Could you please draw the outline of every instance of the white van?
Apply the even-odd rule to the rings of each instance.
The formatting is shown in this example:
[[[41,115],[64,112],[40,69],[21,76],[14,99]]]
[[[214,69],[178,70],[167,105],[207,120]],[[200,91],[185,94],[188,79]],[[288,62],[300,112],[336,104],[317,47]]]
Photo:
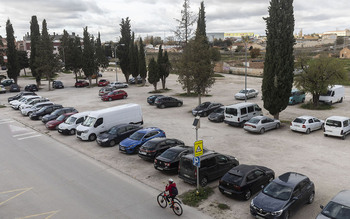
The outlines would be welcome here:
[[[325,123],[324,126],[324,136],[333,136],[340,137],[344,140],[347,134],[350,134],[350,118],[346,117],[338,116],[332,116],[328,118],[327,118]]]
[[[114,126],[120,124],[124,123],[137,124],[143,124],[143,120],[141,106],[137,104],[127,104],[104,109],[91,112],[82,124],[78,125],[76,129],[76,136],[82,140],[87,140],[91,141],[95,140],[97,135],[108,130]]]
[[[336,103],[337,102],[341,103],[345,97],[345,88],[341,85],[335,85],[333,86],[328,88],[328,90],[326,94],[322,95],[320,95],[319,100],[319,102],[323,102],[332,105],[332,103]]]
[[[86,112],[77,113],[72,115],[66,119],[63,123],[59,124],[58,128],[58,132],[62,134],[73,135],[76,133],[76,127],[83,122],[84,122],[87,117],[91,112],[90,111],[86,111]]]
[[[238,126],[243,127],[244,123],[253,117],[256,116],[262,115],[262,111],[260,107],[257,104],[253,103],[243,102],[245,103],[240,103],[232,105],[226,106],[225,108],[224,115],[225,117],[224,122],[230,125]]]

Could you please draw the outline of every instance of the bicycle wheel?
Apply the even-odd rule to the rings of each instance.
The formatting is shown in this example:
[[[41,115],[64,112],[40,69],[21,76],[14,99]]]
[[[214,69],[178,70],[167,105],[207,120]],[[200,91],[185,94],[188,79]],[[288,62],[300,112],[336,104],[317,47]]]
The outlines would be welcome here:
[[[173,208],[172,208],[174,212],[177,216],[181,216],[183,212],[183,211],[182,207],[180,203],[175,201],[173,205]]]
[[[157,197],[157,201],[160,207],[162,208],[166,208],[167,206],[167,202],[164,196],[163,197],[163,193],[159,194]]]

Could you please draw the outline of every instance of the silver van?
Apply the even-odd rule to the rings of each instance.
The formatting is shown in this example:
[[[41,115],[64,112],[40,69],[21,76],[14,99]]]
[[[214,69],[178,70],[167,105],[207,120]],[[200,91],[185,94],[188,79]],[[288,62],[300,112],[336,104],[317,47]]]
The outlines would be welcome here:
[[[262,115],[262,110],[257,104],[253,103],[243,102],[245,103],[240,103],[232,105],[230,105],[225,107],[224,115],[225,117],[224,122],[230,125],[236,126],[243,127],[245,122],[252,118],[252,117]]]

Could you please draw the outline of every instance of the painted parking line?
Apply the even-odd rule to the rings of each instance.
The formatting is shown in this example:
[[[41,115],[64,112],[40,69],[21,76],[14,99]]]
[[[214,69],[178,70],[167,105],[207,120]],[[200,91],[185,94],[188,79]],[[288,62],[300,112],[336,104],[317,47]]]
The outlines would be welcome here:
[[[48,216],[44,218],[47,219],[49,219],[50,218],[59,212],[59,210],[55,211],[53,211],[49,212],[41,213],[27,216],[18,218],[16,219],[24,219],[36,217],[46,215]]]
[[[18,140],[22,140],[36,137],[40,137],[41,136],[39,133],[38,135],[34,135],[20,138],[16,139]]]
[[[16,122],[13,120],[0,120],[0,126],[2,124],[6,124]]]
[[[11,196],[11,197],[4,201],[0,203],[0,206],[13,199],[19,196],[32,189],[33,188],[20,188],[22,189],[17,189],[8,191],[0,192],[0,196],[1,194],[16,193],[16,195]],[[18,192],[20,193],[17,193]]]
[[[35,134],[37,132],[30,132],[26,133],[14,135],[12,136],[16,138],[17,137],[19,137],[27,135]]]

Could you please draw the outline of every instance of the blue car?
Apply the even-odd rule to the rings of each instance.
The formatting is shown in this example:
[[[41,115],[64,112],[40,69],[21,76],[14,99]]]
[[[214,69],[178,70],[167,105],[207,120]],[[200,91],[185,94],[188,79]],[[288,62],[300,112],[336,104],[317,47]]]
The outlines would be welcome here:
[[[305,100],[305,92],[301,91],[297,89],[292,89],[290,98],[289,99],[289,104],[292,105],[299,103],[303,103]]]
[[[166,137],[165,132],[162,130],[158,128],[154,127],[148,127],[150,128],[141,129],[134,133],[129,137],[125,139],[119,143],[119,151],[127,154],[138,153],[139,148],[146,142],[154,138],[159,137]]]

